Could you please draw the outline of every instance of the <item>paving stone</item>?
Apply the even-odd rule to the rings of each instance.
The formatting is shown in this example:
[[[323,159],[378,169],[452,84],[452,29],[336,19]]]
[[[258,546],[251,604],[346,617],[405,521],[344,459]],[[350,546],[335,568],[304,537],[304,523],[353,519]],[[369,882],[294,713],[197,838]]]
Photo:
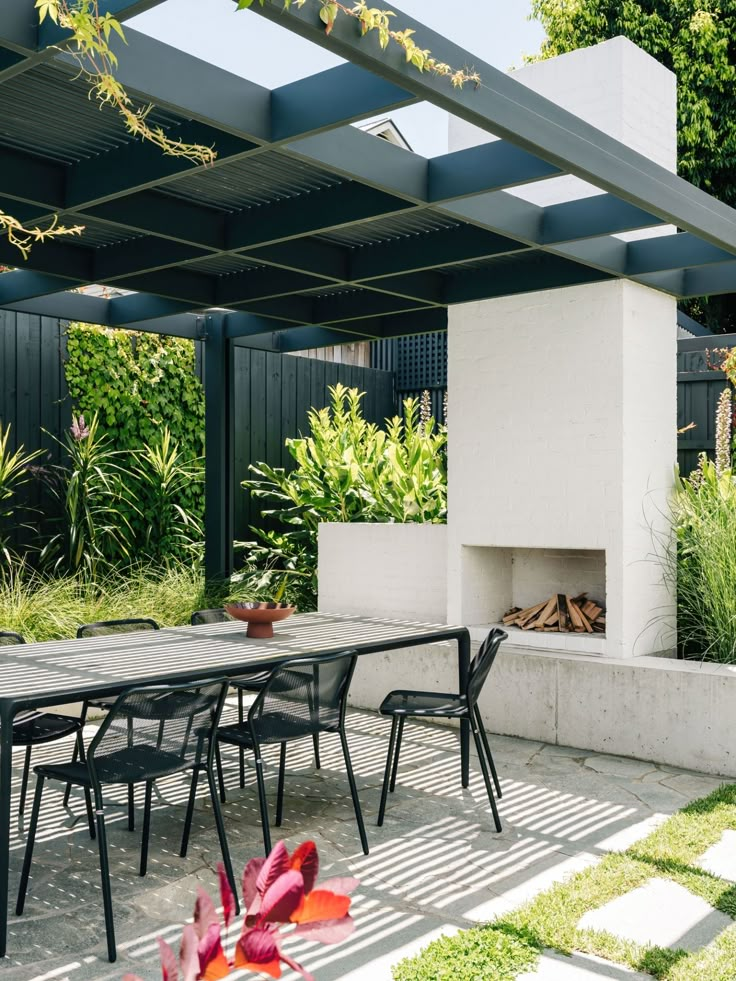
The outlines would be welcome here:
[[[539,752],[539,756],[565,757],[579,760],[583,760],[589,756],[589,751],[583,749],[565,746],[553,745],[544,745]]]
[[[684,806],[688,800],[688,796],[679,791],[660,783],[646,783],[642,780],[624,779],[613,775],[610,779],[614,781],[629,794],[632,801],[636,804],[644,805],[653,811],[667,815],[673,814]],[[695,797],[700,796],[696,791]]]
[[[705,852],[703,856],[699,859],[697,864],[705,870],[721,878],[731,881],[736,882],[736,831],[726,830],[719,841]]]
[[[714,909],[702,899],[673,881],[656,878],[595,910],[587,912],[578,923],[579,928],[607,932],[627,940],[642,944],[694,951],[706,946],[733,923],[730,917]]]
[[[626,777],[634,779],[642,777],[656,768],[656,764],[621,757],[602,755],[588,756],[585,760],[585,766],[599,773]]]
[[[550,951],[546,951],[541,955],[537,970],[519,975],[516,981],[610,981],[646,981],[652,976],[639,973],[590,955],[576,954],[570,957]]]
[[[685,794],[689,797],[694,798],[703,797],[708,795],[723,785],[724,781],[720,779],[692,773],[682,773],[666,777],[663,784]]]

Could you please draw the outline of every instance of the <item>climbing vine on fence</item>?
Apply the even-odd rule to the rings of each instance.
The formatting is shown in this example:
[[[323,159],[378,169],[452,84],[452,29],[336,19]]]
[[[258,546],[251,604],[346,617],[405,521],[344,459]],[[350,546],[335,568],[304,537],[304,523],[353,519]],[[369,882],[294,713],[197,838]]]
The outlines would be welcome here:
[[[114,449],[132,454],[156,442],[164,427],[168,426],[173,440],[178,444],[183,460],[191,462],[200,459],[204,452],[204,391],[195,373],[194,342],[184,339],[77,324],[71,324],[67,336],[68,357],[65,366],[66,380],[75,410],[91,418],[97,411],[103,429],[109,434]],[[193,481],[182,488],[182,504],[201,520],[204,512],[204,492],[202,481]],[[134,515],[130,520],[134,526],[143,519]],[[148,510],[144,501],[139,503],[144,514]]]

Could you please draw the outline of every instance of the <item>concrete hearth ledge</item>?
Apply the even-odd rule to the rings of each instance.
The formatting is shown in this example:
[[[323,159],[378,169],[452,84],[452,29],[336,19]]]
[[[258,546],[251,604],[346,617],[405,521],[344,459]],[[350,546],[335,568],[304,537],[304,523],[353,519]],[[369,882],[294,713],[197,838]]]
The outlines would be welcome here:
[[[480,703],[488,731],[659,763],[727,777],[736,777],[736,716],[732,710],[736,697],[736,667],[650,656],[621,659],[580,655],[564,652],[539,652],[507,644],[502,647]],[[421,677],[421,688],[450,691],[457,687],[457,659],[453,645],[444,644],[372,656],[359,665],[352,688],[352,702],[357,706],[376,709],[389,688],[416,688]]]

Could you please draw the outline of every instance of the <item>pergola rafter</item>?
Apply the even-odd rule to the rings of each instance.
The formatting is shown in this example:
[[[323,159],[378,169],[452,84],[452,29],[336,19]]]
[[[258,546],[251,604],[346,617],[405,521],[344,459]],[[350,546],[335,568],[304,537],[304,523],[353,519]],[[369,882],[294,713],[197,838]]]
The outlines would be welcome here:
[[[0,7],[0,95],[4,115],[0,146],[0,208],[28,222],[43,222],[58,213],[66,224],[85,224],[82,236],[36,245],[20,270],[0,276],[0,307],[203,340],[207,402],[207,566],[210,573],[229,570],[229,379],[233,344],[280,352],[446,329],[448,304],[623,277],[679,297],[736,291],[736,212],[396,10],[396,23],[415,30],[418,42],[447,64],[477,68],[482,86],[454,89],[447,80],[409,66],[397,46],[381,51],[373,32],[363,38],[354,19],[341,15],[327,37],[315,2],[283,11],[283,0],[254,4],[253,11],[347,59],[348,63],[271,90],[128,29],[128,45],[117,44],[120,80],[139,105],[154,104],[152,119],[172,138],[215,146],[215,165],[198,167],[131,138],[114,112],[100,112],[81,80],[72,80],[73,60],[63,49],[63,33],[48,22],[39,27],[33,0],[4,0]],[[489,142],[428,160],[349,125],[419,101],[430,101],[487,132]],[[543,207],[523,187],[571,174],[593,186],[586,197]],[[162,0],[102,0],[100,7],[125,20]],[[0,240],[0,264],[21,265],[16,249]],[[631,241],[616,236],[649,230],[653,237]],[[84,293],[93,283],[110,289],[110,296]]]

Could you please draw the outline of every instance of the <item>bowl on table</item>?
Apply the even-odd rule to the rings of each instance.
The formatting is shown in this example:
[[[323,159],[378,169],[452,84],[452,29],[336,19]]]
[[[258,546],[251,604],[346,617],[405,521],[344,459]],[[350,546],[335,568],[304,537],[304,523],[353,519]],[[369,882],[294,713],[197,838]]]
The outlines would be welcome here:
[[[267,602],[236,602],[223,605],[229,615],[248,624],[247,636],[251,638],[262,639],[272,638],[274,636],[273,623],[285,619],[295,612],[296,608],[285,603]]]

